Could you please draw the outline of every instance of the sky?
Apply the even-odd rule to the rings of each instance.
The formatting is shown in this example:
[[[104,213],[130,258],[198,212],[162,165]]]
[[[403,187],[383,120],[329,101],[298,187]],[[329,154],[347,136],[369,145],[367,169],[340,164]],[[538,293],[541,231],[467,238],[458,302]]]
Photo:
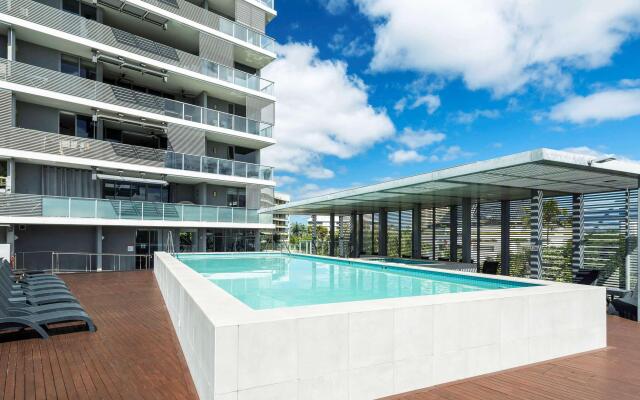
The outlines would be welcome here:
[[[454,0],[276,0],[278,15],[267,27],[267,33],[278,41],[278,59],[263,70],[263,77],[276,81],[276,122],[274,136],[279,143],[263,151],[261,163],[275,166],[279,192],[288,193],[295,200],[542,147],[571,150],[599,157],[609,154],[619,158],[640,159],[640,0],[528,0]]]

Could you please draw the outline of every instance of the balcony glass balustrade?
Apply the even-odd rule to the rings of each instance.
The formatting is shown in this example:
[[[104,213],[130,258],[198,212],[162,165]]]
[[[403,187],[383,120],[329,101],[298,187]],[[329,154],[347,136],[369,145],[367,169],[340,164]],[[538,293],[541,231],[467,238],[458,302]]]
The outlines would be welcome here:
[[[174,222],[178,221],[191,222],[232,223],[242,224],[249,223],[254,224],[263,223],[256,210],[242,208],[220,207],[167,203],[144,202],[121,200],[112,200],[42,196],[34,201],[41,200],[42,210],[41,217],[102,219],[115,220],[158,221]]]
[[[160,97],[67,74],[52,70],[18,62],[0,59],[0,80],[69,95],[116,105],[179,119],[263,137],[272,137],[272,125],[267,123],[198,106]]]

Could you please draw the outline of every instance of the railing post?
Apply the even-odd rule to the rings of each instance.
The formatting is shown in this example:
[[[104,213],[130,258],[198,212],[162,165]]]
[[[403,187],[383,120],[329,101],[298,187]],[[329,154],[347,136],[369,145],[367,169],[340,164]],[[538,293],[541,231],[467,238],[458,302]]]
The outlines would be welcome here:
[[[182,208],[181,219],[183,222],[184,220],[184,204],[180,207]]]
[[[144,220],[144,202],[141,202],[141,220]]]
[[[118,219],[122,219],[122,200],[119,200],[118,215]]]
[[[163,221],[166,220],[165,211],[165,203],[162,203],[162,217]]]
[[[68,203],[68,218],[71,218],[71,198],[67,199]]]

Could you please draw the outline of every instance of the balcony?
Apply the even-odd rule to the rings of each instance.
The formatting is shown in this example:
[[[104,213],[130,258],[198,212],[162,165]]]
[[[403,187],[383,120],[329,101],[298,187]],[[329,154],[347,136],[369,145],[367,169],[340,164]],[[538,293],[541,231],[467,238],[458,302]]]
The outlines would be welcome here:
[[[0,217],[31,217],[65,219],[108,220],[126,222],[158,222],[177,223],[218,224],[272,224],[268,215],[258,215],[257,210],[241,208],[207,206],[169,203],[142,202],[136,201],[62,197],[19,194],[0,194]]]
[[[0,80],[12,83],[72,96],[79,98],[123,107],[205,125],[268,138],[272,137],[273,125],[222,112],[143,93],[128,89],[71,75],[48,69],[4,59],[0,59]]]
[[[216,63],[197,56],[99,23],[31,0],[14,0],[0,2],[0,13],[4,14],[84,39],[88,39],[113,48],[118,49],[161,62],[218,80],[272,96],[274,83],[257,76]],[[107,49],[101,49],[108,53]]]
[[[1,128],[0,133],[0,148],[5,148],[17,150],[105,161],[131,164],[131,170],[139,171],[143,166],[174,169],[178,170],[269,181],[274,181],[274,168],[267,166],[230,160],[171,152],[164,150],[75,137],[21,128]],[[89,160],[82,165],[91,165]]]
[[[223,33],[243,42],[273,53],[275,50],[275,40],[261,32],[245,25],[228,19],[220,15],[193,4],[185,0],[142,0],[138,1],[108,0],[101,0],[100,4],[113,8],[119,9],[123,7],[133,14],[139,14],[144,15],[144,12],[149,12],[158,13],[153,9],[149,9],[146,5],[161,9],[168,13],[173,14],[206,27]],[[259,2],[273,9],[273,0],[256,0]],[[143,8],[142,14],[136,9]]]

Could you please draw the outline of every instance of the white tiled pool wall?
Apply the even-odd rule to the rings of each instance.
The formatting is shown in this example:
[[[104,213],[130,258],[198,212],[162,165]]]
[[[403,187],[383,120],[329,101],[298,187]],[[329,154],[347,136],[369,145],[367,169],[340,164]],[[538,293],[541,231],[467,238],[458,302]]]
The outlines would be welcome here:
[[[512,289],[416,297],[259,311],[253,311],[166,253],[156,253],[155,273],[201,399],[305,399],[371,399],[600,348],[606,347],[605,288],[559,284]]]

